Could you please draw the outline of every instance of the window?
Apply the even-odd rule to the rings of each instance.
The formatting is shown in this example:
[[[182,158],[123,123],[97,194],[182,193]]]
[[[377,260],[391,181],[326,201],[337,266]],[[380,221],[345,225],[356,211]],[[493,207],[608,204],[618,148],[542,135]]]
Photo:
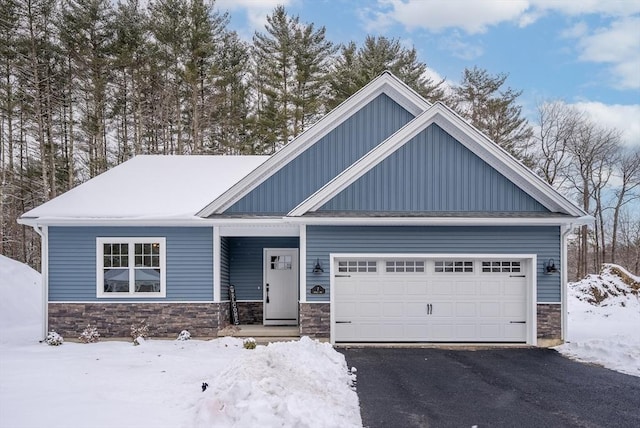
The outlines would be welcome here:
[[[377,261],[357,260],[351,260],[347,261],[338,261],[338,272],[361,273],[373,273],[377,272]]]
[[[521,272],[521,262],[517,261],[482,261],[482,273],[499,273],[501,272],[506,273],[517,273]]]
[[[270,260],[270,264],[271,270],[292,270],[292,257],[288,255],[284,255],[282,256],[271,256]]]
[[[97,297],[166,297],[165,274],[165,253],[166,249],[165,238],[97,238]]]
[[[408,273],[419,272],[425,272],[425,261],[403,260],[398,260],[396,261],[386,261],[386,272],[395,273],[400,273],[404,272]]]
[[[473,273],[473,261],[435,261],[435,273]]]

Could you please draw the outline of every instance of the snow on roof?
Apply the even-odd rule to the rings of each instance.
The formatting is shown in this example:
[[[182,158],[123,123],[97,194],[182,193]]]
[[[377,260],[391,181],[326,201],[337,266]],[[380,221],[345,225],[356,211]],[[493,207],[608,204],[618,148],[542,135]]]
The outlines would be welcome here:
[[[270,156],[181,156],[139,155],[59,196],[23,214],[21,218],[58,219],[109,219],[164,218],[178,219],[193,218],[196,213],[265,161]]]

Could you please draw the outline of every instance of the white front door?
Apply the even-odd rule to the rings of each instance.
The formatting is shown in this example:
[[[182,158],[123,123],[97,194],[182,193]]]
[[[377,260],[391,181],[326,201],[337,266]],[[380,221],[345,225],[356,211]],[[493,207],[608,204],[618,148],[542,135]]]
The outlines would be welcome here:
[[[264,271],[264,325],[297,325],[298,321],[298,263],[298,249],[264,249]]]

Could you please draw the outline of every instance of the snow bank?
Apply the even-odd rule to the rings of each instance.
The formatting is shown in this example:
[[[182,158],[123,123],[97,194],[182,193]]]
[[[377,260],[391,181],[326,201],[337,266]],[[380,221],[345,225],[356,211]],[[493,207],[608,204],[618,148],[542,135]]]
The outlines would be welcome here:
[[[350,379],[344,357],[326,343],[321,343],[304,337],[298,342],[273,343],[265,347],[261,346],[235,361],[220,374],[205,393],[198,410],[195,426],[200,428],[209,427],[293,426],[298,427],[362,427],[357,394],[349,387]]]
[[[561,353],[581,361],[595,363],[611,369],[640,377],[640,277],[634,275],[617,265],[608,264],[603,266],[602,273],[589,275],[579,282],[569,284],[568,293],[568,335],[566,344],[555,348]]]
[[[41,274],[24,264],[0,255],[0,343],[41,339],[42,308]]]

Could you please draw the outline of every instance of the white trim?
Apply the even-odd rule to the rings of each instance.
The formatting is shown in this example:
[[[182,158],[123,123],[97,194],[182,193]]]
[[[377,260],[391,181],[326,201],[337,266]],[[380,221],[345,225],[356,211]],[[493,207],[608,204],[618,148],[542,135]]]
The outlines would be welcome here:
[[[503,226],[558,226],[568,224],[593,224],[593,216],[584,216],[579,218],[563,217],[485,217],[481,218],[477,217],[288,217],[287,220],[292,223],[302,223],[308,225],[353,225],[388,226],[392,225],[399,226],[488,226],[496,225]]]
[[[48,334],[48,294],[49,283],[48,238],[48,226],[33,226],[35,231],[41,238],[41,276],[42,310],[43,321],[42,324],[42,340],[45,340]]]
[[[112,299],[116,298],[120,299],[139,299],[143,296],[146,298],[165,298],[167,285],[166,280],[166,237],[105,237],[101,236],[96,238],[96,297],[100,299]],[[122,292],[112,293],[104,292],[103,278],[104,274],[103,243],[115,243],[119,244],[126,243],[129,247],[128,255],[129,265],[127,268],[129,276],[129,293]],[[135,253],[132,247],[136,244],[153,243],[160,243],[159,254],[160,284],[160,292],[146,292],[148,293],[135,292]]]
[[[510,180],[552,212],[563,212],[575,217],[583,217],[586,213],[546,183],[500,147],[442,103],[438,102],[410,122],[353,164],[289,212],[288,216],[300,216],[308,212],[317,210],[347,187],[365,174],[433,123],[437,124],[462,144]]]
[[[213,266],[213,302],[221,302],[221,245],[220,226],[213,226],[213,261],[212,259]]]
[[[299,296],[299,304],[303,303],[307,303],[306,288],[307,263],[306,258],[306,248],[307,244],[306,233],[306,224],[300,224],[299,229]]]
[[[263,163],[202,210],[195,215],[207,217],[215,213],[223,212],[287,164],[294,158],[349,118],[367,104],[381,94],[384,93],[412,114],[417,115],[429,108],[430,103],[423,98],[392,74],[388,72],[384,72],[327,114],[315,124],[300,135],[296,139],[279,150]]]
[[[561,292],[561,339],[563,342],[567,340],[568,336],[568,262],[567,258],[568,254],[567,241],[568,234],[572,232],[574,225],[570,224],[563,227],[561,231],[561,254],[560,258]]]
[[[330,343],[335,345],[335,305],[334,292],[335,272],[334,267],[336,263],[336,259],[363,258],[389,259],[404,258],[447,259],[471,259],[475,261],[498,259],[518,259],[525,260],[526,267],[530,275],[527,275],[527,323],[526,344],[535,346],[537,343],[537,274],[536,270],[537,262],[537,254],[513,254],[491,253],[462,253],[458,254],[452,253],[329,253],[330,271]]]
[[[264,301],[262,300],[236,300],[236,302],[241,303],[264,303]]]
[[[221,236],[226,236],[231,237],[236,236],[245,237],[243,236],[260,237],[271,237],[275,236],[280,237],[286,236],[291,237],[297,237],[300,233],[300,225],[294,224],[290,224],[283,219],[279,219],[277,224],[261,225],[251,225],[252,219],[244,219],[244,226],[237,225],[229,226],[215,226],[220,228],[220,232]]]

